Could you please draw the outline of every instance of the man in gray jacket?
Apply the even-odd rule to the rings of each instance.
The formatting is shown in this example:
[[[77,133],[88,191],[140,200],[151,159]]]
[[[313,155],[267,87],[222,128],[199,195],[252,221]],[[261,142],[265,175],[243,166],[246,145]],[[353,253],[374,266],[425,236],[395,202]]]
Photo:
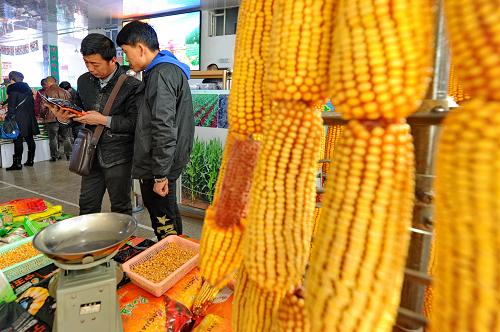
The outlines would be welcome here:
[[[148,209],[154,230],[159,240],[170,234],[182,234],[182,222],[176,199],[176,181],[189,160],[194,136],[194,118],[191,94],[188,82],[190,75],[189,66],[180,62],[170,51],[160,51],[156,32],[149,24],[138,21],[133,21],[125,26],[117,36],[117,44],[121,46],[130,64],[131,69],[137,72],[144,71],[143,78],[145,85],[139,100],[138,106],[139,110],[135,137],[132,176],[141,180],[141,191],[145,207]]]

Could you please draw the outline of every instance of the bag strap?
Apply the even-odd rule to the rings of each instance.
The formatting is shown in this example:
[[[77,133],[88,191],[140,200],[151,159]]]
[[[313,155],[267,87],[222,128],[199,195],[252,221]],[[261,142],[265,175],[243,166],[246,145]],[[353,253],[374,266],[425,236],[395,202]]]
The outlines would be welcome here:
[[[21,103],[18,104],[15,109],[16,110],[23,104],[25,103],[28,98],[29,97],[25,97],[21,102]]]
[[[115,99],[124,82],[127,78],[127,74],[122,74],[118,79],[105,105],[104,109],[102,113],[104,116],[108,116],[110,113]],[[91,143],[92,145],[96,146],[104,130],[105,126],[101,125],[98,125],[94,131],[92,136]]]

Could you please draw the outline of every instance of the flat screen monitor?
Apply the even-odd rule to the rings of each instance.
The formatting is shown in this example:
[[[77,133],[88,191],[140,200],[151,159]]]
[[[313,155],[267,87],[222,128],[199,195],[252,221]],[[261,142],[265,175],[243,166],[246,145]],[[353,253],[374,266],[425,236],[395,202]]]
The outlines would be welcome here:
[[[201,15],[201,11],[196,11],[180,14],[143,19],[141,21],[146,22],[154,28],[158,36],[159,44],[161,50],[169,50],[182,62],[188,64],[192,70],[199,70],[200,66],[200,35]],[[128,22],[123,23],[125,26]]]

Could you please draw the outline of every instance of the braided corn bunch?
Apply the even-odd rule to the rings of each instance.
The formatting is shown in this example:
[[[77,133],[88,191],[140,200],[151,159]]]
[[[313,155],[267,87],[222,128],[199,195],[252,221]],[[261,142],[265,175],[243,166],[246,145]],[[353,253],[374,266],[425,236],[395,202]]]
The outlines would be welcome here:
[[[445,2],[448,26],[455,65],[463,78],[464,88],[474,96],[473,100],[450,114],[445,121],[438,149],[436,180],[436,237],[435,242],[436,260],[432,301],[431,326],[433,331],[459,331],[482,332],[500,330],[500,288],[498,282],[500,278],[500,238],[498,228],[500,221],[500,112],[500,76],[500,41],[499,37],[500,21],[500,4],[498,0],[454,0]]]
[[[335,150],[335,167],[330,171],[320,219],[315,235],[309,270],[306,276],[306,303],[312,331],[339,331],[382,332],[392,330],[398,306],[408,245],[413,205],[414,176],[413,145],[409,127],[403,118],[415,111],[425,94],[431,73],[432,23],[431,9],[427,0],[392,1],[357,1],[339,0],[335,22],[334,41],[330,79],[332,101],[349,122],[343,129],[342,139]]]

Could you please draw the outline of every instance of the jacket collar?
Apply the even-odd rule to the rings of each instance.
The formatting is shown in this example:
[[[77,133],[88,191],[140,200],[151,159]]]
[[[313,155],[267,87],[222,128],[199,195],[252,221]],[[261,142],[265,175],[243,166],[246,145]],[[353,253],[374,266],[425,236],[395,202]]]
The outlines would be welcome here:
[[[103,90],[110,86],[114,86],[114,84],[118,79],[118,78],[124,71],[122,67],[117,63],[116,62],[116,66],[117,66],[111,78],[107,78],[104,80],[108,80],[107,84],[101,89],[100,84],[100,79],[91,74],[90,75],[90,76],[92,80],[97,86],[100,89]]]

